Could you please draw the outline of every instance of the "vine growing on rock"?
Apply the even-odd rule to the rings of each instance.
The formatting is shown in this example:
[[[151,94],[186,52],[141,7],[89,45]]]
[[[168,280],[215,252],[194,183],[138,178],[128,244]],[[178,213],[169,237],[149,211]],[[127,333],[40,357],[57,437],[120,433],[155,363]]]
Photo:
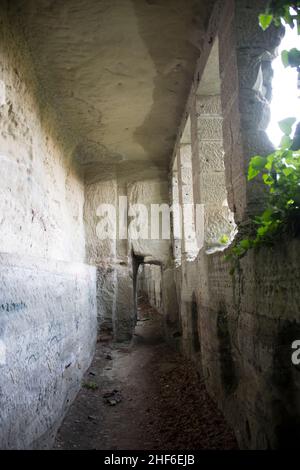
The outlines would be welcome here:
[[[230,249],[226,259],[232,263],[231,273],[233,273],[240,259],[251,249],[263,246],[272,246],[284,234],[300,235],[300,123],[298,123],[293,138],[292,133],[293,126],[296,122],[296,118],[287,118],[278,123],[283,135],[279,148],[267,156],[256,155],[251,158],[248,170],[248,181],[260,177],[267,188],[267,196],[264,210],[260,215],[253,218],[247,230],[245,238],[237,238]],[[286,24],[293,28],[296,27],[300,35],[300,1],[288,2],[280,0],[271,0],[268,5],[265,12],[259,15],[259,23],[262,29],[266,30],[273,22],[276,27]],[[295,47],[288,51],[283,51],[281,56],[284,66],[296,68],[300,76],[300,50]]]

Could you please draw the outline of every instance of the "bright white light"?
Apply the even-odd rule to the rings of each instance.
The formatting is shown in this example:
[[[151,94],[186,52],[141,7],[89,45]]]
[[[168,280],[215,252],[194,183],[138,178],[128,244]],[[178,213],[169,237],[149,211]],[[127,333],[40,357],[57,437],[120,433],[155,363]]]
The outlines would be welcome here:
[[[0,340],[0,366],[5,365],[6,365],[6,346],[2,340]]]
[[[282,133],[278,125],[278,121],[282,120],[288,117],[295,117],[300,122],[300,114],[299,91],[297,88],[297,72],[295,68],[289,67],[285,68],[281,60],[281,52],[286,49],[296,48],[300,49],[300,36],[297,35],[297,28],[292,29],[287,25],[285,35],[279,47],[278,56],[273,62],[272,66],[274,71],[274,76],[272,84],[273,92],[273,96],[271,104],[271,120],[267,130],[268,135],[273,144],[277,147],[280,143]]]

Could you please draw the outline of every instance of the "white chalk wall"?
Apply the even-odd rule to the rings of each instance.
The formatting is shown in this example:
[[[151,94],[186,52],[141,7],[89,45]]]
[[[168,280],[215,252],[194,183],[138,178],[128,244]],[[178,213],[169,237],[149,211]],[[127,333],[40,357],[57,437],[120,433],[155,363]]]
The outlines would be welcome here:
[[[23,257],[1,254],[0,259],[0,425],[0,449],[50,448],[63,417],[79,390],[82,376],[92,360],[96,338],[96,278],[94,268],[82,264],[36,261]]]
[[[0,163],[1,174],[0,197],[0,248],[2,252],[25,254],[52,259],[84,261],[85,251],[83,219],[84,188],[83,184],[71,161],[72,148],[60,133],[55,115],[43,100],[43,92],[38,88],[29,54],[22,40],[5,20],[5,12],[0,12],[3,22],[0,31]]]
[[[161,266],[151,265],[140,265],[139,269],[138,278],[138,295],[146,295],[150,304],[155,308],[161,313],[163,313],[163,308],[162,277],[162,271]]]
[[[84,189],[82,181],[71,161],[72,148],[57,126],[56,116],[43,100],[43,93],[38,87],[28,52],[23,41],[8,20],[4,8],[5,2],[0,5],[0,170],[1,177],[0,194],[0,449],[46,448],[51,447],[56,431],[68,408],[78,391],[83,374],[91,362],[96,340],[96,276],[95,269],[84,264],[85,256],[85,242],[83,222]]]
[[[156,262],[167,263],[170,255],[170,239],[162,239],[161,228],[161,216],[159,219],[160,224],[157,228],[159,229],[158,238],[151,237],[151,225],[153,225],[153,218],[151,218],[151,205],[155,205],[160,206],[164,204],[169,205],[168,181],[149,179],[148,180],[133,182],[128,185],[128,196],[129,204],[133,206],[136,205],[143,204],[147,210],[148,216],[144,222],[141,210],[137,209],[138,215],[137,224],[143,231],[147,226],[147,220],[148,222],[148,229],[144,231],[148,238],[143,238],[143,232],[139,239],[131,239],[130,242],[133,250],[136,255],[144,257],[145,262]]]
[[[156,177],[148,178],[146,168],[144,172],[133,174],[126,178],[114,171],[104,173],[105,178],[98,181],[86,181],[84,215],[86,237],[87,257],[88,262],[97,266],[97,301],[99,325],[107,326],[113,329],[116,338],[122,340],[131,338],[136,319],[136,313],[133,288],[134,280],[132,269],[132,254],[142,257],[148,262],[154,262],[164,264],[168,264],[170,253],[170,240],[150,239],[150,210],[151,204],[168,204],[168,182],[162,178]],[[101,219],[100,214],[97,210],[101,204],[112,204],[116,209],[116,221],[110,225],[114,232],[118,233],[118,199],[120,195],[127,196],[128,210],[128,229],[134,220],[132,210],[135,204],[143,204],[149,213],[148,227],[145,234],[140,234],[140,239],[132,239],[129,233],[127,240],[106,239],[102,241],[97,235],[97,226]],[[147,226],[147,219],[143,220],[136,214],[135,225],[143,229]],[[136,208],[138,214],[140,209]]]

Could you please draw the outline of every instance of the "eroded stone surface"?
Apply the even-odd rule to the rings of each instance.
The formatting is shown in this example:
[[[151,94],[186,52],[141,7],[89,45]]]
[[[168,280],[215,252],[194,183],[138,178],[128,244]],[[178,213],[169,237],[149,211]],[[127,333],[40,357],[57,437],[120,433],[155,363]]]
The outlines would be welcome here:
[[[233,276],[230,275],[230,265],[223,260],[228,251],[215,252],[201,248],[193,261],[177,257],[174,273],[180,322],[179,334],[182,351],[192,358],[198,370],[203,376],[210,395],[216,400],[234,429],[241,448],[259,449],[276,448],[297,448],[299,439],[299,395],[300,379],[298,367],[291,364],[292,342],[299,337],[299,252],[299,239],[278,242],[274,247],[249,252],[241,261]],[[174,151],[174,161],[178,163],[180,143],[187,122],[191,122],[192,161],[188,166],[192,179],[186,170],[181,172],[176,182],[183,199],[190,196],[188,189],[193,185],[196,202],[205,204],[204,226],[206,244],[218,245],[217,234],[230,233],[230,210],[222,201],[226,194],[224,182],[225,177],[228,202],[237,222],[247,223],[250,215],[261,210],[263,195],[260,184],[248,182],[246,176],[249,158],[254,154],[267,154],[271,147],[265,133],[270,95],[270,82],[269,65],[281,35],[280,29],[271,29],[264,35],[257,23],[257,16],[266,3],[262,0],[251,2],[244,0],[235,2],[218,2],[209,27],[206,46],[200,59],[198,69],[177,140],[178,144]],[[211,67],[209,55],[213,50],[213,41],[219,39],[222,113],[223,117],[222,134],[219,117],[214,130],[215,113],[220,113],[215,98],[203,102],[203,96],[196,93],[198,88],[215,94],[215,89],[208,88],[206,65]],[[156,274],[150,270],[146,286],[150,298],[155,300]],[[220,147],[222,136],[225,155],[224,164],[215,164],[217,158],[223,157]],[[172,283],[163,283],[164,297],[172,292]],[[207,142],[212,143],[216,136],[218,140],[216,151],[212,151],[213,145],[205,147]],[[264,87],[256,86],[260,78],[264,81]],[[171,312],[164,310],[166,317]],[[201,89],[202,76],[205,81]]]
[[[271,148],[264,131],[269,116],[270,82],[270,63],[282,32],[270,28],[265,34],[257,25],[257,15],[266,6],[263,0],[217,1],[206,38],[202,37],[208,2],[104,0],[61,2],[18,1],[1,3],[0,132],[0,155],[2,183],[0,190],[0,250],[9,254],[0,255],[0,352],[1,420],[0,448],[48,447],[66,410],[78,391],[81,378],[91,359],[98,325],[112,327],[116,340],[130,340],[136,321],[136,271],[139,263],[145,263],[139,288],[148,294],[150,302],[164,314],[167,335],[192,359],[208,390],[234,428],[240,446],[244,448],[292,447],[299,442],[299,371],[290,362],[291,341],[299,338],[299,240],[283,242],[272,249],[247,254],[233,278],[224,259],[225,252],[209,254],[207,248],[220,249],[221,234],[232,235],[232,211],[238,223],[246,223],[250,215],[258,211],[264,198],[260,184],[246,182],[248,159],[255,153],[265,153]],[[116,219],[109,220],[114,234],[119,230],[118,207],[119,196],[128,197],[128,223],[139,211],[138,204],[149,210],[151,204],[169,204],[168,164],[195,63],[204,45],[174,151],[177,165],[172,164],[175,201],[205,205],[203,244],[191,239],[195,222],[192,209],[183,217],[181,228],[189,236],[184,244],[174,235],[175,268],[172,263],[169,240],[149,239],[150,229],[142,217],[134,228],[148,232],[142,239],[100,240],[97,231],[100,205],[109,203],[116,207]],[[97,269],[81,264],[85,260]],[[24,254],[38,257],[35,262]],[[22,27],[28,42],[23,41]]]
[[[179,122],[203,39],[203,32],[212,1],[200,2],[188,0],[142,2],[138,0],[77,0],[70,2],[51,2],[47,0],[40,2],[22,1],[15,2],[15,10],[20,16],[24,25],[26,36],[33,51],[36,69],[49,98],[62,117],[61,124],[71,132],[77,144],[76,157],[81,161],[116,162],[124,160],[151,161],[160,166],[167,166],[175,137],[175,130]]]
[[[1,398],[0,405],[0,421],[1,425],[0,448],[5,449],[43,448],[51,445],[64,415],[80,388],[82,376],[92,360],[96,339],[96,282],[95,269],[86,265],[34,260],[23,257],[0,254],[0,335],[1,340],[0,377]]]
[[[40,100],[37,81],[33,71],[31,59],[19,30],[8,22],[3,4],[0,9],[1,19],[0,41],[1,45],[1,60],[0,79],[5,87],[5,100],[0,109],[0,154],[1,176],[0,199],[0,251],[10,252],[70,261],[85,261],[83,218],[84,187],[78,171],[71,161],[71,150],[57,123],[57,115],[48,104]]]
[[[0,13],[1,20],[0,37],[1,51],[0,84],[0,164],[1,168],[0,211],[0,385],[1,392],[0,407],[0,449],[42,448],[51,446],[57,430],[66,411],[79,390],[82,376],[92,359],[96,336],[96,282],[95,269],[83,264],[85,256],[85,244],[83,222],[84,186],[78,170],[72,162],[71,149],[57,122],[57,115],[49,105],[40,97],[38,84],[34,74],[31,59],[20,31],[8,21],[5,10],[5,2],[1,2]]]

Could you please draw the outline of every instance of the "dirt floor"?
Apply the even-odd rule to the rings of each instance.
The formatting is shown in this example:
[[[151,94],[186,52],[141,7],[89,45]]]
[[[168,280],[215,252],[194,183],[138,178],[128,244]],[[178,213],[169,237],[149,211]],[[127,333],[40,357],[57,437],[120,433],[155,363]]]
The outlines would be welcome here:
[[[143,301],[139,307],[139,319],[133,341],[129,344],[115,344],[108,335],[103,334],[99,339],[94,360],[83,381],[83,386],[77,398],[71,407],[58,434],[55,449],[147,450],[236,449],[237,445],[233,434],[226,424],[222,415],[208,396],[204,386],[194,370],[193,365],[163,342],[161,315]]]

